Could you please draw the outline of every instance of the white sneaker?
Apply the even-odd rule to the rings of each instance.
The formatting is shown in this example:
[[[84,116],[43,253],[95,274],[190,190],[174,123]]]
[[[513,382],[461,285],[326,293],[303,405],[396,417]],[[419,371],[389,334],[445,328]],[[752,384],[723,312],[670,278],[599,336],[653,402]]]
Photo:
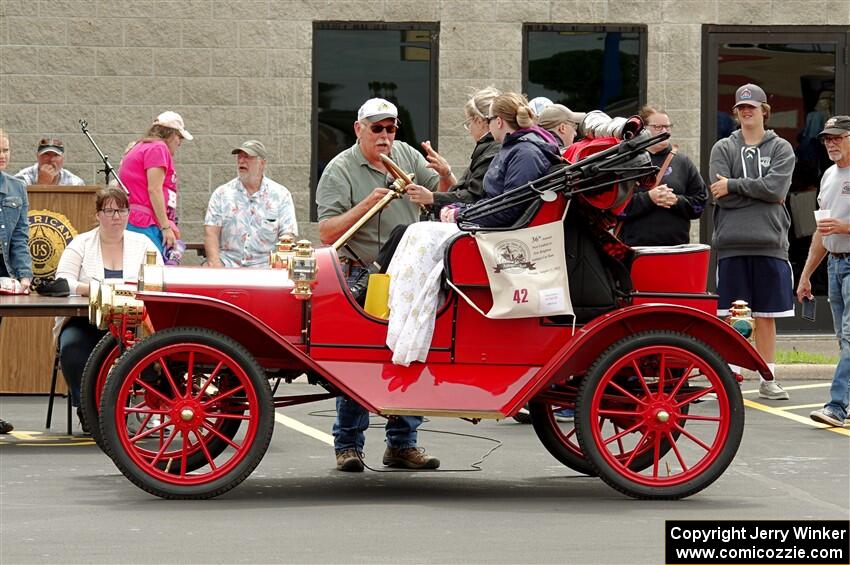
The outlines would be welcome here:
[[[771,381],[761,381],[758,396],[761,398],[775,400],[788,400],[790,397],[787,391],[782,388],[776,380]]]
[[[844,427],[844,420],[841,419],[828,408],[824,407],[810,413],[810,418],[814,421],[836,427]]]

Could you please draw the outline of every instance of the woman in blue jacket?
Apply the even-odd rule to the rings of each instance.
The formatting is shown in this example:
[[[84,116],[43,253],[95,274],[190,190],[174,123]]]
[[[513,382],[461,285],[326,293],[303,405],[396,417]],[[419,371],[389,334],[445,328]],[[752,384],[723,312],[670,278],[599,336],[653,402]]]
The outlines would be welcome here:
[[[3,172],[10,161],[10,146],[8,136],[0,129],[0,277],[9,277],[18,281],[23,292],[28,294],[32,275],[32,262],[28,242],[28,202],[26,188],[22,181]],[[0,434],[5,434],[13,430],[13,426],[0,418]]]
[[[536,125],[536,116],[524,95],[508,92],[496,97],[491,104],[487,120],[489,130],[497,142],[503,143],[501,149],[491,163],[484,177],[484,196],[482,200],[486,200],[537,179],[546,174],[552,165],[561,162],[557,140],[551,133]],[[522,214],[527,204],[520,204],[475,221],[483,227],[502,227],[512,225]],[[444,208],[441,212],[441,220],[451,222],[456,221],[457,213],[468,205],[460,203]]]

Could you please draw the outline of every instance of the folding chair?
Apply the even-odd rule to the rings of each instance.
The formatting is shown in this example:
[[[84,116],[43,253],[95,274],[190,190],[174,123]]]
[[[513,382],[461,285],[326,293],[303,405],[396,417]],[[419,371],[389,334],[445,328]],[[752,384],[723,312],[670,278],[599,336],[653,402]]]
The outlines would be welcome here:
[[[51,429],[54,400],[56,393],[57,380],[59,368],[59,350],[58,345],[55,351],[54,362],[52,371],[51,384],[46,421],[46,428]],[[72,401],[70,389],[67,394],[67,435],[72,435]]]

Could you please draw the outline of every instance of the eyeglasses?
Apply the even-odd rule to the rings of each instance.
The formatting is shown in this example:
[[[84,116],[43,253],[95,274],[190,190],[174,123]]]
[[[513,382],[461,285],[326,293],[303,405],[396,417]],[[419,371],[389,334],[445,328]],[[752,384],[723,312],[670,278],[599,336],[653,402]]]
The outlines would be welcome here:
[[[129,215],[129,208],[105,208],[99,211],[105,216],[110,217],[119,217],[117,216],[125,217]]]
[[[824,145],[831,144],[829,143],[837,144],[841,143],[844,138],[850,137],[850,134],[847,135],[833,136],[826,135],[822,137],[822,141]]]
[[[673,124],[647,124],[647,128],[648,127],[657,132],[660,132],[665,130],[670,131],[672,130],[673,126]]]
[[[463,127],[466,131],[470,131],[470,126],[472,122],[475,118],[471,117],[467,117],[467,119],[463,121],[462,125]]]
[[[398,125],[384,125],[384,126],[377,124],[373,124],[368,127],[374,134],[379,134],[383,131],[386,130],[387,133],[391,135],[396,133],[398,129]]]
[[[490,122],[498,117],[499,116],[485,116],[484,118],[488,125],[489,125]]]

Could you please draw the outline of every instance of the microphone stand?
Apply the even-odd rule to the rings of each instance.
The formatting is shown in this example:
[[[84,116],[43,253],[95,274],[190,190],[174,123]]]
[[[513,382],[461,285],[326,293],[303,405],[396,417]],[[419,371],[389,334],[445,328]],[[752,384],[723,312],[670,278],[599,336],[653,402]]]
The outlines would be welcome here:
[[[110,181],[110,175],[114,177],[119,185],[125,192],[129,194],[128,190],[116,173],[109,161],[108,156],[103,153],[90,134],[88,130],[88,124],[86,120],[80,119],[79,122],[82,132],[89,140],[103,162],[104,168],[97,171],[105,174],[106,184],[108,185]]]

